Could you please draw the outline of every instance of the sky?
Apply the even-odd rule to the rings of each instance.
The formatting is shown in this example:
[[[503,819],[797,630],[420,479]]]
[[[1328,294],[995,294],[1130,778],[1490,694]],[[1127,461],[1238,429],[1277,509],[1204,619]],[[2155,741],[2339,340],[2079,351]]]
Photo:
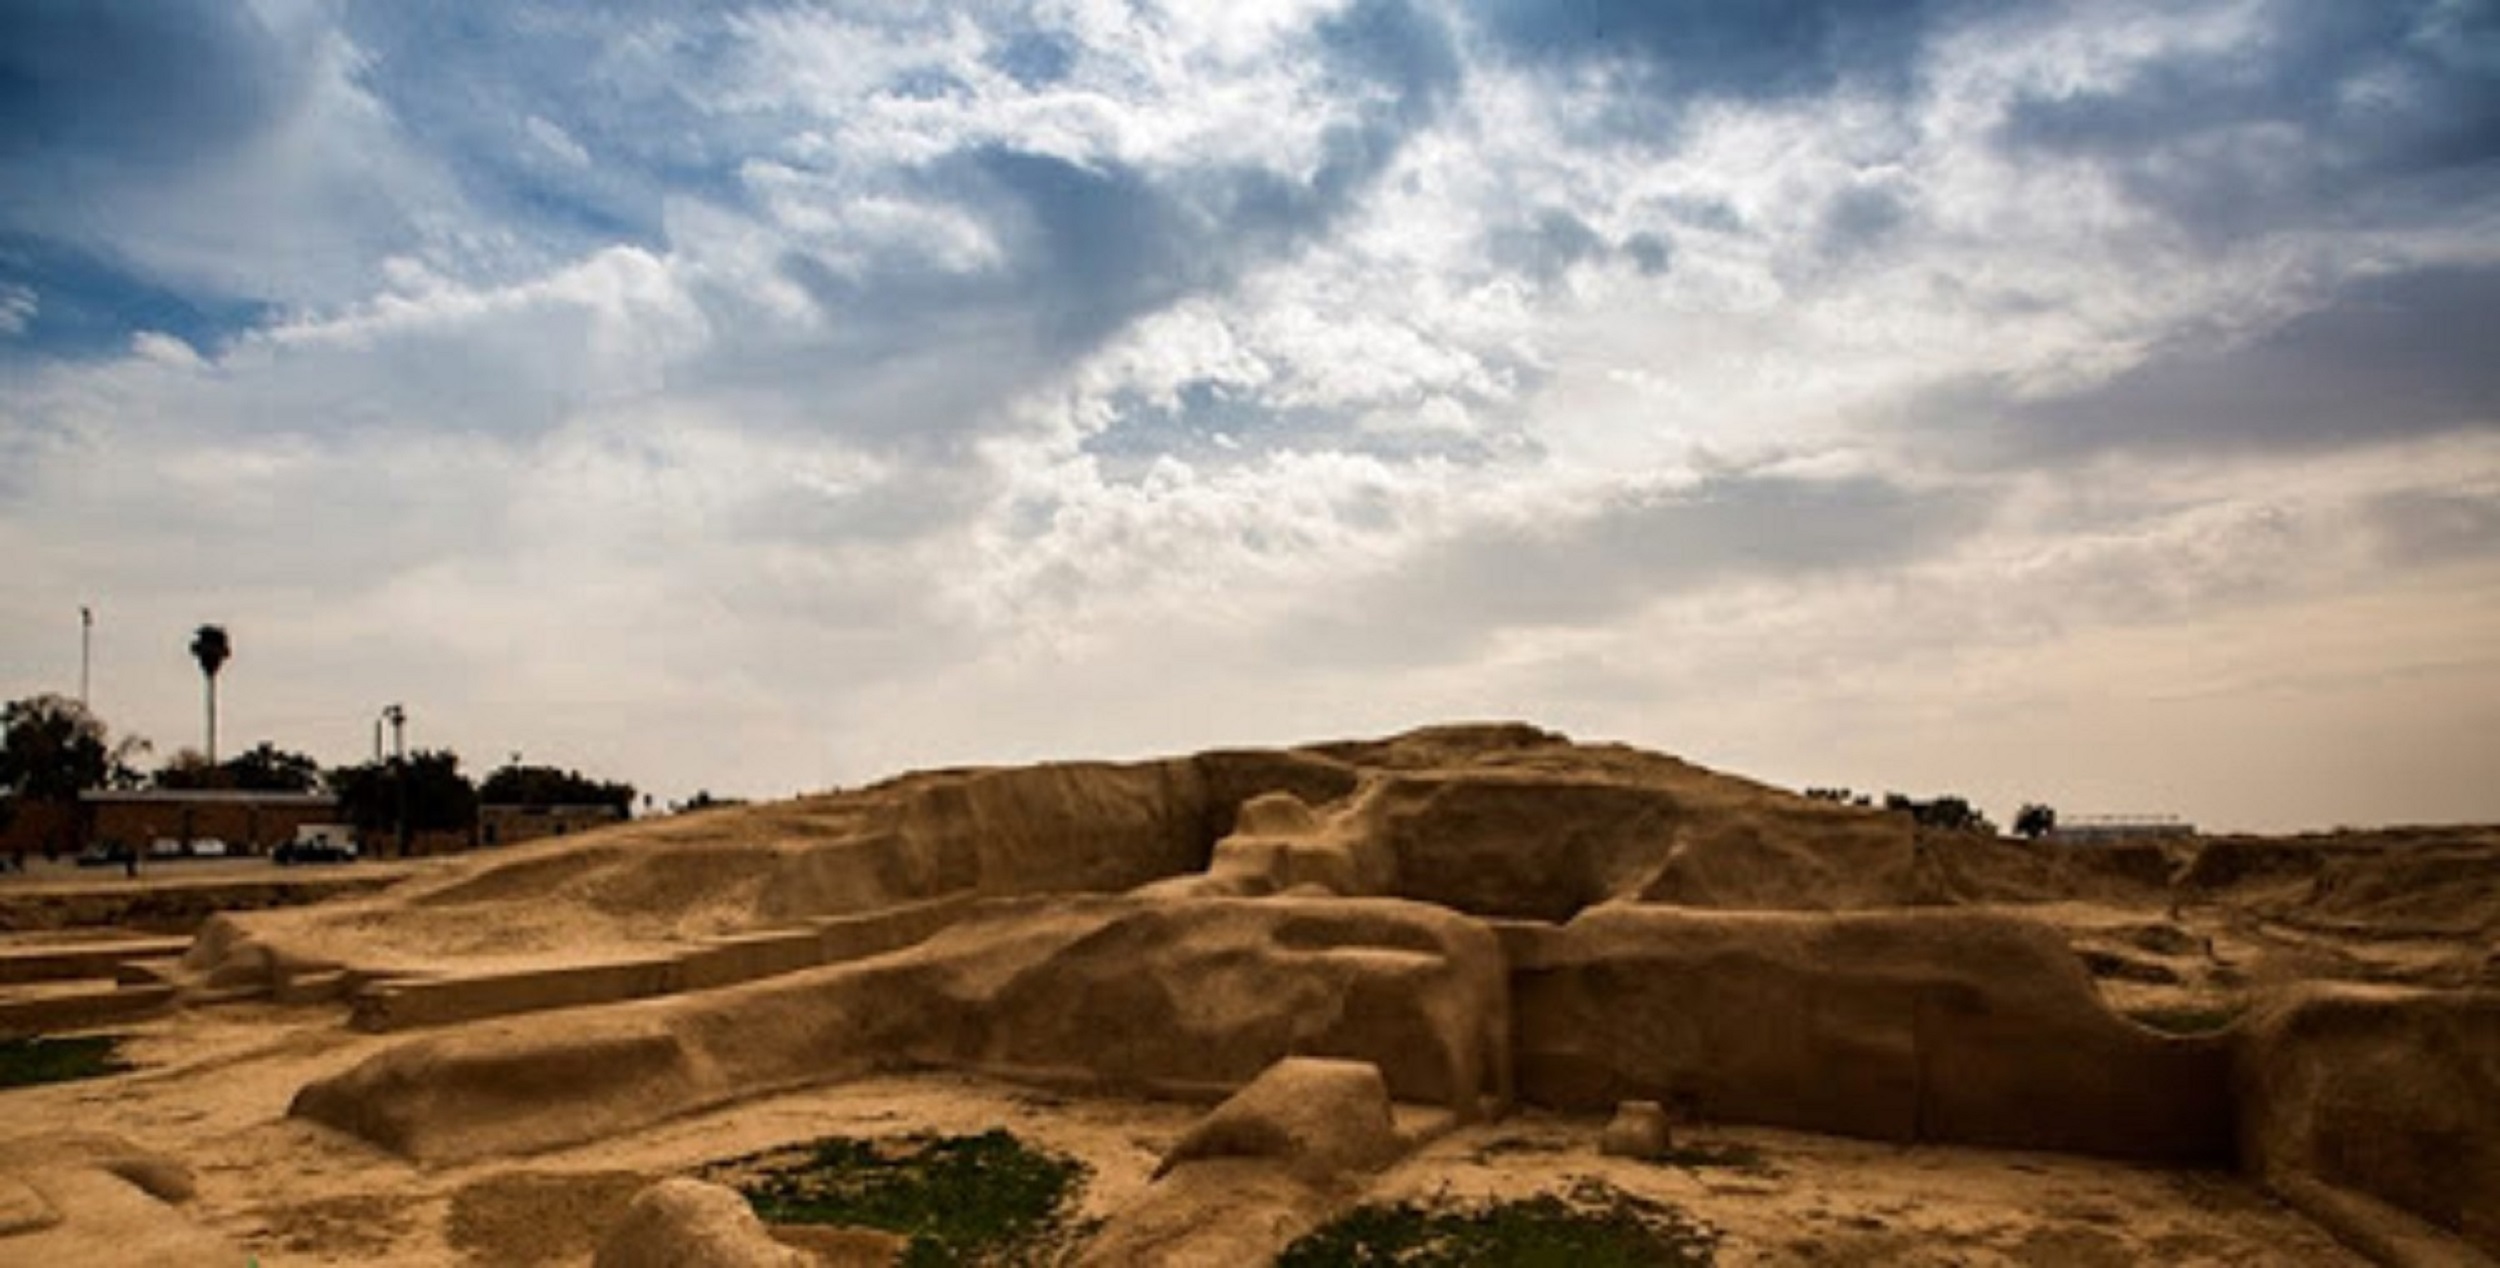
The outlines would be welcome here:
[[[337,763],[368,757],[382,706],[405,705],[410,746],[578,768],[660,794],[790,795],[932,765],[1148,755],[1374,734],[1450,719],[1518,718],[1779,783],[1969,796],[2004,821],[2022,800],[2260,830],[2500,818],[2500,4],[2490,0],[1774,0],[1034,0],[1001,4],[10,0],[0,29],[0,698],[77,690],[81,605],[93,608],[91,703],[165,756],[203,738],[193,627],[226,626],[219,747],[269,741]]]

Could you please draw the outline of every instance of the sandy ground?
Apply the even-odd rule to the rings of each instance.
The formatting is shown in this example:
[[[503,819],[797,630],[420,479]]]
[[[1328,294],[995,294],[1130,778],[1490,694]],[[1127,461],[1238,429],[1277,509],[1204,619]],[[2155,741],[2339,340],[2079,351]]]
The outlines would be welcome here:
[[[351,1138],[284,1117],[294,1090],[393,1041],[347,1030],[343,1011],[239,1004],[190,1011],[123,1029],[138,1071],[113,1078],[0,1092],[0,1133],[107,1130],[189,1162],[199,1187],[185,1211],[263,1265],[588,1263],[598,1231],[646,1180],[815,1136],[974,1132],[1003,1126],[1039,1146],[1076,1156],[1092,1167],[1085,1214],[1104,1215],[1145,1186],[1157,1158],[1200,1111],[1188,1105],[1071,1097],[952,1073],[883,1078],[754,1101],[577,1149],[456,1167],[422,1169]],[[1688,1130],[1679,1144],[1741,1149],[1746,1164],[1676,1167],[1599,1156],[1599,1119],[1530,1112],[1441,1136],[1376,1179],[1370,1198],[1527,1196],[1591,1177],[1677,1206],[1722,1231],[1722,1264],[2191,1265],[2360,1264],[2314,1227],[2229,1173],[2170,1171],[2046,1154],[1893,1146],[1758,1129]]]

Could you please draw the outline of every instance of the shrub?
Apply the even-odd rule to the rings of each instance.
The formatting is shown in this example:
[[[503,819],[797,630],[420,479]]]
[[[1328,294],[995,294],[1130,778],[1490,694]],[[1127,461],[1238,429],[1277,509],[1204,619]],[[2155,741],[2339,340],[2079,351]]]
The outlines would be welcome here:
[[[708,1173],[740,1190],[766,1222],[846,1225],[878,1229],[910,1238],[903,1262],[910,1266],[1037,1263],[1072,1236],[1068,1218],[1088,1172],[1081,1162],[1030,1149],[1008,1131],[994,1130],[976,1136],[936,1137],[917,1135],[887,1140],[834,1137],[715,1165]]]
[[[1360,1206],[1292,1244],[1277,1261],[1277,1268],[1438,1268],[1515,1265],[1525,1268],[1700,1268],[1713,1263],[1718,1233],[1671,1206],[1625,1193],[1595,1180],[1582,1179],[1564,1195],[1543,1194],[1514,1202],[1467,1206],[1410,1203]]]

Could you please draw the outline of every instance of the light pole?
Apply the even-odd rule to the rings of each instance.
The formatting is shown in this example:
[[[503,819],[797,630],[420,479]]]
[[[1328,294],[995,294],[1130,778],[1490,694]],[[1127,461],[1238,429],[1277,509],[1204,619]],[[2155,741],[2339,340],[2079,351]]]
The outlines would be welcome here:
[[[93,623],[92,610],[88,605],[82,605],[80,609],[82,626],[81,639],[81,662],[79,686],[79,699],[82,709],[90,708],[89,688],[90,684],[91,640]]]
[[[394,703],[383,709],[382,718],[391,725],[393,733],[393,768],[397,810],[397,835],[399,857],[406,858],[409,851],[410,841],[408,777],[404,739],[405,710],[400,704]]]

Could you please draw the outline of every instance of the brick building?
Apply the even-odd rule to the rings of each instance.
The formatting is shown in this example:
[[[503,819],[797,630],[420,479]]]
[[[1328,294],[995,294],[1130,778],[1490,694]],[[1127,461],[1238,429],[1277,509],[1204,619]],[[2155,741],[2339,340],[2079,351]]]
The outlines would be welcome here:
[[[155,841],[166,839],[181,841],[219,840],[232,852],[266,855],[295,836],[300,825],[338,822],[339,807],[335,798],[318,794],[241,791],[140,790],[82,792],[80,845],[107,841],[146,850]]]
[[[0,855],[17,860],[36,855],[55,857],[76,853],[81,847],[81,809],[78,805],[0,794]]]

